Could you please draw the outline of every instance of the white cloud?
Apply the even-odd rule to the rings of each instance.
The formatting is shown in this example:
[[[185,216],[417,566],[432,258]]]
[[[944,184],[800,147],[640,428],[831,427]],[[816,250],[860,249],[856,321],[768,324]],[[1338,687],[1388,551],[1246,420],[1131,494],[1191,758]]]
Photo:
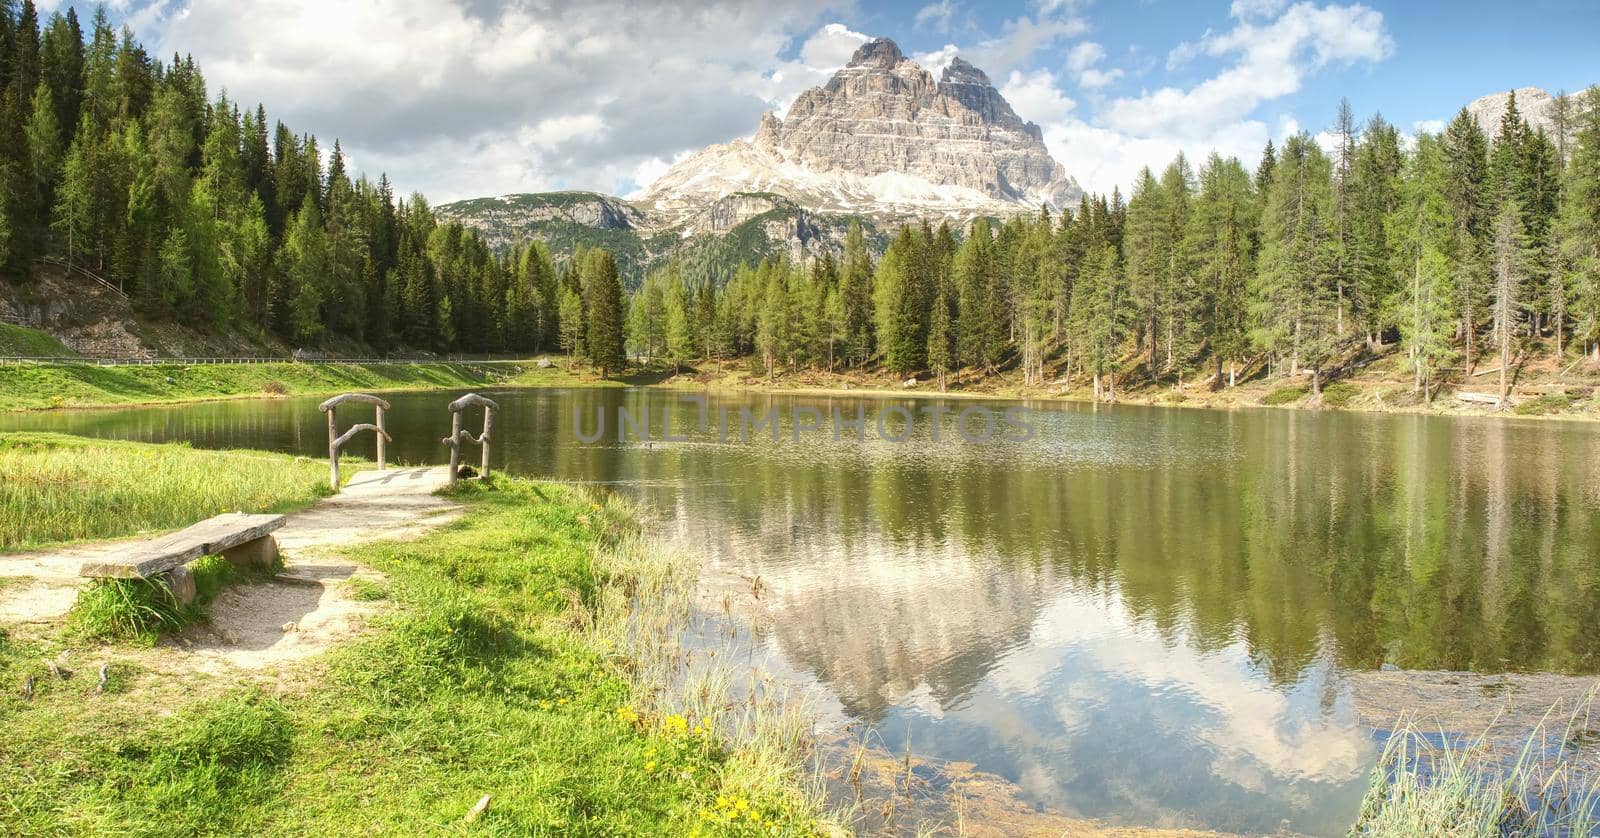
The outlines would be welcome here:
[[[1122,77],[1124,73],[1121,69],[1102,70],[1095,68],[1090,68],[1082,72],[1079,77],[1079,85],[1086,89],[1096,89],[1104,87]]]
[[[912,59],[918,64],[937,77],[945,67],[951,63],[960,52],[959,48],[953,44],[947,44],[938,50],[914,54]]]
[[[920,8],[915,14],[913,24],[916,29],[927,29],[943,33],[951,32],[960,4],[954,0],[940,0]]]
[[[1042,124],[1056,122],[1066,119],[1076,107],[1076,102],[1061,93],[1053,73],[1047,70],[1038,70],[1026,75],[1014,70],[1000,91],[1020,117],[1026,120]]]
[[[1074,73],[1079,73],[1097,64],[1105,58],[1106,52],[1100,44],[1092,41],[1085,41],[1076,45],[1069,51],[1067,61],[1067,68]]]
[[[1096,90],[1106,86],[1120,78],[1125,74],[1120,68],[1102,69],[1097,66],[1106,58],[1106,50],[1099,44],[1092,41],[1085,41],[1076,45],[1067,54],[1067,69],[1077,74],[1079,86],[1087,90]]]
[[[1305,75],[1331,64],[1383,60],[1393,49],[1380,13],[1363,6],[1319,6],[1300,2],[1272,21],[1262,25],[1244,21],[1227,33],[1209,34],[1198,46],[1205,54],[1221,58],[1235,55],[1237,61],[1219,74],[1189,89],[1166,87],[1140,97],[1116,100],[1108,110],[1107,124],[1136,135],[1220,130],[1243,119],[1262,103],[1300,90]]]
[[[251,106],[258,101],[297,132],[315,132],[329,147],[339,137],[354,164],[374,176],[384,168],[401,191],[420,190],[437,200],[551,188],[627,189],[657,161],[753,130],[761,111],[782,104],[844,62],[865,37],[842,27],[822,27],[828,7],[799,0],[691,0],[555,2],[501,6],[479,0],[372,0],[358,4],[289,0],[243,4],[226,0],[158,1],[123,14],[154,54],[193,53],[212,88]],[[795,59],[783,59],[798,38],[805,38]]]
[[[1285,5],[1285,0],[1233,0],[1230,9],[1230,15],[1239,18],[1259,18],[1270,17],[1280,12]]]
[[[1187,88],[1168,87],[1109,101],[1092,118],[1074,111],[1061,118],[1039,119],[1050,153],[1089,190],[1108,193],[1119,185],[1125,192],[1142,166],[1162,167],[1181,151],[1198,163],[1213,150],[1253,165],[1268,138],[1277,141],[1300,130],[1300,123],[1287,113],[1265,117],[1259,113],[1266,104],[1299,90],[1307,76],[1331,66],[1380,61],[1394,49],[1380,13],[1359,5],[1315,5],[1306,1],[1286,8],[1280,3],[1235,3],[1236,26],[1225,33],[1207,32],[1199,41],[1178,47],[1169,58],[1169,65],[1203,55],[1225,62],[1213,76]],[[1092,92],[1119,78],[1120,70],[1101,68],[1104,55],[1092,42],[1083,42],[1067,54],[1067,69],[1077,73],[1079,87]],[[1043,91],[1028,91],[1036,100],[1048,102]]]
[[[1414,135],[1423,133],[1436,134],[1442,133],[1446,127],[1446,121],[1439,119],[1432,119],[1428,120],[1421,120],[1414,122],[1412,126]]]

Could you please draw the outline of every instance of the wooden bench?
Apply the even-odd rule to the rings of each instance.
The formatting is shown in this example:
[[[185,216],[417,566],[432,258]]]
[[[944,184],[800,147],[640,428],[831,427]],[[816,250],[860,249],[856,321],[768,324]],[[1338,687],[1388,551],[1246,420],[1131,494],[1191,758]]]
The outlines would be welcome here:
[[[123,551],[87,561],[80,567],[79,576],[97,578],[142,579],[162,577],[180,603],[187,604],[195,595],[194,581],[186,565],[204,556],[219,555],[236,564],[270,567],[278,555],[276,540],[272,534],[286,523],[284,515],[228,513],[216,516],[179,531],[150,540],[125,545]]]

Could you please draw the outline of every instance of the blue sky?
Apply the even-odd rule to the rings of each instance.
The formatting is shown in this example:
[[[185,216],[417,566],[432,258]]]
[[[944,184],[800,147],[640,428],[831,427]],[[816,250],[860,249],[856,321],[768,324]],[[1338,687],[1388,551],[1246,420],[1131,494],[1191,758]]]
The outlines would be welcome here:
[[[867,36],[890,36],[912,57],[935,71],[957,53],[986,71],[1022,116],[1040,124],[1052,154],[1087,187],[1098,192],[1129,183],[1141,165],[1161,167],[1178,151],[1201,157],[1213,148],[1253,161],[1266,139],[1327,128],[1343,95],[1362,119],[1378,110],[1407,132],[1449,116],[1477,96],[1522,86],[1575,90],[1600,80],[1600,1],[1562,0],[1360,3],[1331,0],[1133,0],[884,0],[521,0],[504,4],[485,0],[269,0],[115,0],[111,12],[159,54],[194,53],[212,86],[322,139],[340,138],[355,167],[440,200],[568,187],[628,195],[701,146],[751,135],[763,110],[783,112],[801,90],[826,80]]]
[[[1417,121],[1444,118],[1470,100],[1497,90],[1526,86],[1573,91],[1600,81],[1600,3],[1595,0],[1460,0],[1456,2],[1366,2],[1361,4],[1379,13],[1395,47],[1384,60],[1334,68],[1309,77],[1300,92],[1276,100],[1263,111],[1294,114],[1309,129],[1331,121],[1340,96],[1347,96],[1359,115],[1381,110],[1390,120],[1406,127]],[[1169,70],[1165,58],[1179,44],[1196,41],[1207,31],[1225,31],[1235,24],[1229,1],[1196,3],[1192,0],[1105,1],[1076,5],[1089,30],[1081,37],[1038,52],[1031,66],[1061,69],[1071,44],[1087,39],[1104,45],[1109,61],[1128,73],[1102,89],[1107,96],[1137,96],[1143,90],[1169,86],[1190,87],[1223,67],[1221,59],[1200,60]],[[1003,22],[1027,15],[1034,5],[1024,2],[954,2],[956,27],[949,33],[908,24],[920,10],[934,4],[911,2],[863,3],[856,24],[866,32],[891,34],[908,52],[929,52],[948,43],[973,42],[975,31],[982,37],[996,37]]]

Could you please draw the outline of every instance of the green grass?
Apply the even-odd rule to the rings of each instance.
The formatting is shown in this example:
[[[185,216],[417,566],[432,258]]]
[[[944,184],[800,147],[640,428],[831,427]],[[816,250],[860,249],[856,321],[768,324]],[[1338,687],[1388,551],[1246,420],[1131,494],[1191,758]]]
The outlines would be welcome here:
[[[196,594],[191,604],[180,604],[162,579],[97,579],[81,590],[68,617],[67,630],[70,635],[92,642],[130,642],[149,646],[162,635],[207,618],[207,606],[224,587],[246,580],[271,575],[281,570],[281,560],[272,568],[242,568],[219,556],[206,556],[187,565],[195,580]]]
[[[49,433],[5,433],[0,438],[0,553],[62,542],[130,535],[145,531],[181,528],[223,512],[280,512],[302,507],[328,494],[325,463],[254,451],[197,451],[182,445],[162,445],[89,439]]]
[[[667,674],[677,670],[674,625],[687,603],[693,568],[639,539],[630,508],[573,486],[497,480],[490,487],[467,483],[455,493],[469,508],[464,519],[416,541],[379,543],[353,551],[353,557],[384,574],[387,600],[372,632],[301,670],[263,681],[140,671],[134,662],[114,666],[111,690],[95,696],[94,677],[49,678],[41,661],[67,648],[80,663],[99,659],[68,637],[0,638],[0,685],[38,677],[37,695],[24,702],[13,688],[0,691],[0,772],[0,820],[20,834],[454,834],[468,832],[511,835],[816,834],[816,798],[806,793],[803,748],[782,732],[804,728],[770,715],[739,714],[705,677],[689,699],[673,700]],[[492,800],[486,813],[469,827],[462,817],[486,793]]]
[[[1329,384],[1322,389],[1321,404],[1326,407],[1341,408],[1348,406],[1352,399],[1360,394],[1360,389],[1351,383],[1340,381]]]
[[[73,357],[75,353],[50,334],[36,329],[0,323],[0,356],[51,357]]]
[[[476,363],[388,364],[350,365],[275,363],[232,365],[199,365],[161,364],[145,366],[44,365],[30,364],[0,366],[0,410],[11,410],[163,403],[268,395],[329,394],[347,391],[473,387],[494,384],[521,371],[518,365]]]
[[[1272,391],[1262,398],[1261,403],[1265,405],[1282,405],[1296,402],[1304,398],[1308,391],[1306,387],[1296,386],[1290,386],[1277,389]]]
[[[1585,735],[1592,735],[1587,726],[1592,693],[1561,731],[1553,731],[1543,722],[1529,736],[1513,763],[1502,764],[1484,755],[1491,752],[1483,736],[1470,743],[1454,744],[1442,733],[1431,739],[1411,725],[1399,725],[1390,737],[1373,776],[1351,836],[1407,838],[1422,835],[1447,835],[1465,838],[1497,838],[1509,835],[1594,835],[1600,827],[1600,778],[1573,753],[1573,745]]]
[[[1534,399],[1524,401],[1516,405],[1514,411],[1517,415],[1528,416],[1544,415],[1565,412],[1572,407],[1573,401],[1570,396],[1564,393],[1542,395]]]

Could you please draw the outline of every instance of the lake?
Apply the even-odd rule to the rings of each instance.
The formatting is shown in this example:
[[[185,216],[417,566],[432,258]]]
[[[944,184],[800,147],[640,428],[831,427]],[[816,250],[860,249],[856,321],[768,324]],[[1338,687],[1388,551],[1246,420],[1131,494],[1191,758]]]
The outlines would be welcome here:
[[[1117,823],[1271,832],[1284,823],[1310,834],[1341,834],[1354,817],[1387,725],[1361,699],[1362,678],[1392,670],[1600,673],[1600,428],[1580,423],[1266,410],[1218,411],[1045,403],[984,403],[995,411],[1020,406],[1033,438],[1012,430],[975,442],[954,431],[970,401],[713,394],[705,432],[686,394],[667,390],[484,390],[499,401],[494,466],[514,474],[608,484],[650,503],[667,533],[697,548],[711,568],[761,578],[772,621],[757,637],[763,651],[823,691],[832,711],[873,725],[889,750],[971,763],[1015,782],[1028,802]],[[0,430],[35,429],[148,441],[188,440],[199,448],[247,447],[325,456],[327,430],[314,398],[0,415]],[[391,458],[417,463],[445,461],[451,392],[390,394]],[[658,438],[661,409],[671,407],[675,440],[616,439],[616,408],[650,416]],[[739,440],[738,409],[778,409],[778,440],[764,430]],[[859,408],[867,418],[863,435],[832,433],[832,410],[851,418]],[[794,408],[816,408],[823,426],[794,436]],[[576,409],[586,435],[607,415],[606,436],[585,444],[573,426]],[[927,406],[949,406],[936,442]],[[872,418],[898,407],[890,416],[883,435]],[[734,415],[725,441],[716,417]],[[351,452],[372,457],[370,437]],[[351,409],[342,426],[371,415]]]

